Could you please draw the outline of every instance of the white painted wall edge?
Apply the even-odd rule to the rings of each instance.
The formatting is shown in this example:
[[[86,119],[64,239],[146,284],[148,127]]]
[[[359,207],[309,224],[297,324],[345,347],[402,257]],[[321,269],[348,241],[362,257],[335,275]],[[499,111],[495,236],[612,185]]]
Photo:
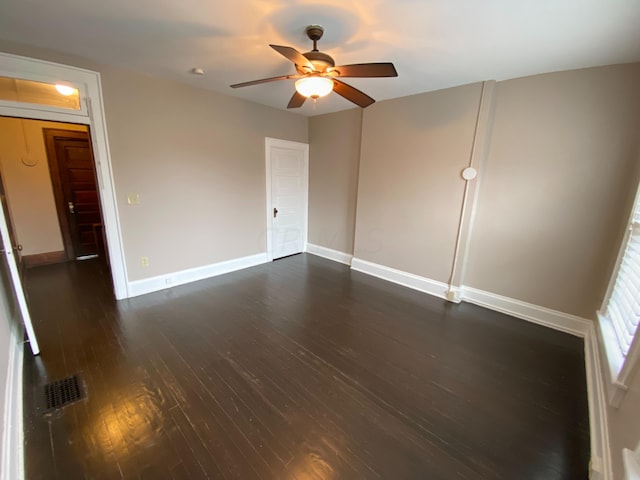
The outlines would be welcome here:
[[[326,247],[320,246],[315,244],[307,243],[305,249],[306,252],[331,260],[348,265],[351,265],[353,257],[353,255],[335,250]]]
[[[628,480],[640,480],[640,455],[628,449],[623,449],[623,461],[626,475]]]
[[[580,337],[585,337],[590,327],[593,327],[593,322],[584,318],[551,309],[522,301],[469,287],[464,286],[462,289],[462,300],[471,303],[497,311],[522,319]]]
[[[446,294],[448,287],[446,283],[430,279],[382,265],[370,262],[354,257],[351,264],[351,269],[364,273],[407,287],[442,298],[446,298]]]
[[[2,460],[0,476],[0,480],[24,480],[23,404],[23,386],[22,382],[23,360],[23,342],[17,342],[17,335],[13,334],[11,340],[11,345],[8,353],[9,359],[5,397],[4,428],[2,442]]]
[[[175,286],[193,282],[236,271],[266,263],[268,262],[266,251],[263,253],[242,257],[208,265],[135,281],[129,282],[128,286],[129,296],[133,297],[166,289]]]
[[[611,468],[611,456],[608,429],[607,409],[598,342],[594,322],[584,318],[469,287],[462,287],[459,292],[462,300],[521,319],[583,338],[585,347],[585,369],[587,384],[590,424],[591,449],[590,480],[613,480]],[[442,298],[446,298],[447,284],[423,277],[356,258],[352,259],[352,269]]]
[[[601,366],[599,343],[595,325],[592,324],[587,331],[584,339],[585,357],[585,367],[588,396],[591,450],[590,473],[590,480],[613,480],[611,453],[608,426],[608,420],[605,384]]]

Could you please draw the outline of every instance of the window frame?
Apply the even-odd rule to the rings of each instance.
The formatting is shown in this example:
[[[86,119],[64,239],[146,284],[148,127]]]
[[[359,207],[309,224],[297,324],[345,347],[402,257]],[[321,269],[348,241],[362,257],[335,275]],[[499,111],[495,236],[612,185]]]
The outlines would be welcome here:
[[[604,370],[608,381],[608,400],[613,407],[618,408],[625,394],[637,366],[640,362],[640,326],[637,328],[627,352],[623,353],[618,336],[612,320],[606,314],[608,307],[619,273],[632,232],[635,212],[640,208],[640,184],[639,182],[629,216],[625,225],[625,233],[618,254],[615,266],[609,282],[608,288],[600,309],[597,313],[598,321],[598,335],[601,346],[604,351],[607,366]]]

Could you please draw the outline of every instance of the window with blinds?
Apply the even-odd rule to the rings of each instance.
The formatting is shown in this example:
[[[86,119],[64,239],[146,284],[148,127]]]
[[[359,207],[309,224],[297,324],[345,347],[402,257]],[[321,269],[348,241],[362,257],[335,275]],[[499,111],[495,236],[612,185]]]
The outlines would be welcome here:
[[[605,314],[610,320],[614,329],[622,355],[626,356],[630,349],[638,328],[640,320],[640,193],[636,198],[636,202],[626,238],[626,245],[620,260],[615,282],[611,291],[605,310]]]

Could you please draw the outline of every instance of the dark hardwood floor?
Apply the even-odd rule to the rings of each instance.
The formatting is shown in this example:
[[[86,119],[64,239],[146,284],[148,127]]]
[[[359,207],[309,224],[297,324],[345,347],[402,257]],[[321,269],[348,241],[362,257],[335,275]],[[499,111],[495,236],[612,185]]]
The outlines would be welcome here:
[[[120,302],[113,301],[107,272],[98,260],[28,269],[27,291],[42,354],[34,359],[25,348],[25,452],[27,479],[126,478],[173,479],[228,478],[251,479],[588,479],[589,435],[583,344],[581,339],[468,304],[455,305],[351,270],[346,266],[303,254],[219,277]],[[79,372],[86,386],[87,398],[53,413],[44,412],[44,384]]]

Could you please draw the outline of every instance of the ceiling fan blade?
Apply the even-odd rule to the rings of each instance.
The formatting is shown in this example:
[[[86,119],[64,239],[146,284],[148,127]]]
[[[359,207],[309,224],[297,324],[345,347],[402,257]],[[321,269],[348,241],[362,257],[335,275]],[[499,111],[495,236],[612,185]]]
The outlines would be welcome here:
[[[394,63],[370,63],[346,65],[338,66],[330,69],[330,72],[337,72],[339,77],[360,77],[364,78],[371,77],[396,77],[398,74],[393,64]]]
[[[375,102],[375,100],[367,95],[363,92],[347,84],[336,79],[333,79],[334,85],[334,91],[346,99],[354,103],[363,108],[365,108]]]
[[[295,91],[289,102],[287,106],[288,109],[293,108],[297,108],[301,107],[304,103],[306,101],[307,97],[304,96]]]
[[[291,47],[285,46],[281,46],[270,44],[270,47],[297,65],[307,67],[311,69],[311,71],[316,71],[315,66],[301,53],[295,49]]]
[[[300,78],[300,75],[287,75],[283,76],[273,77],[246,82],[230,85],[231,88],[238,88],[270,82],[295,78]]]

